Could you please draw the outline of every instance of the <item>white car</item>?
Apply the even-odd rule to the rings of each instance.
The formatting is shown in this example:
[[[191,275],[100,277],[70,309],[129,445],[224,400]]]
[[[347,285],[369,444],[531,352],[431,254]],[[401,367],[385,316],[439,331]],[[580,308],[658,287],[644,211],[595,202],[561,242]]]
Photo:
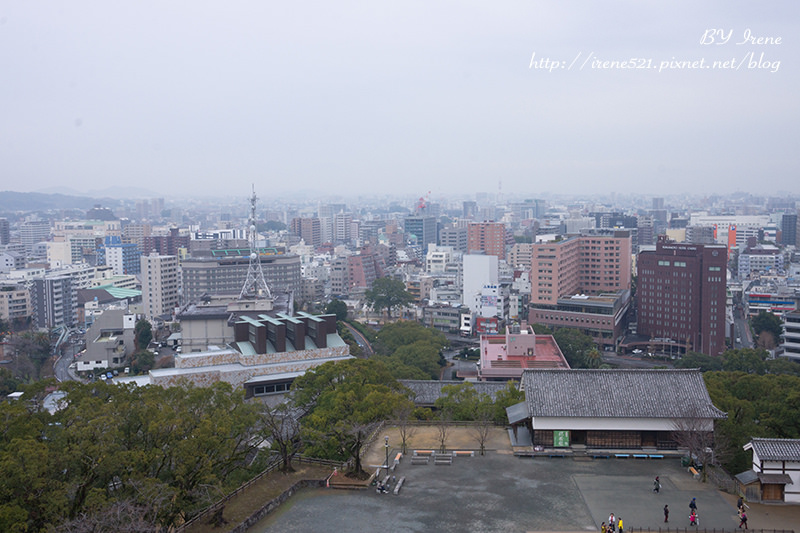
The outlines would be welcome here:
[[[640,349],[635,349],[631,352],[634,354],[641,354],[643,351]]]

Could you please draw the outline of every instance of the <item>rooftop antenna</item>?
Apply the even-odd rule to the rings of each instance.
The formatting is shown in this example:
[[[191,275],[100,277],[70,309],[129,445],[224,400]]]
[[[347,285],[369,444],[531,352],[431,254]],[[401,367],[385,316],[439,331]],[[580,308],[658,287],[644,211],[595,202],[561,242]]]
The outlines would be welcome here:
[[[240,300],[248,298],[255,298],[260,299],[267,298],[271,298],[271,292],[266,282],[262,268],[257,248],[256,204],[257,198],[253,185],[252,193],[250,199],[250,217],[248,222],[249,230],[249,248],[250,250],[247,277],[239,297]]]

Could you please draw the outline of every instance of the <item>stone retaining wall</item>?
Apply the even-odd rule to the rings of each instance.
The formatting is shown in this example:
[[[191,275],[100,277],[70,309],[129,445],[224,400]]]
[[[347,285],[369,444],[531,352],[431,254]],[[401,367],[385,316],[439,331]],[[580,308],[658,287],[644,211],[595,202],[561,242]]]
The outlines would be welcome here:
[[[263,507],[252,514],[244,521],[237,526],[231,529],[229,533],[244,533],[256,523],[272,512],[285,502],[301,489],[309,487],[325,487],[325,479],[320,480],[301,480],[296,483],[277,497],[266,503]]]

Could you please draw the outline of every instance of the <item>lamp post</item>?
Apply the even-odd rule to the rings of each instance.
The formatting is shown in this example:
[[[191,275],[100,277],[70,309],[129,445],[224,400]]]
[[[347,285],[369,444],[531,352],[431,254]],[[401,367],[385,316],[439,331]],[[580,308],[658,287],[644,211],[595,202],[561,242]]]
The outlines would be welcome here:
[[[389,437],[385,435],[385,452],[386,462],[385,462],[387,477],[389,473]]]

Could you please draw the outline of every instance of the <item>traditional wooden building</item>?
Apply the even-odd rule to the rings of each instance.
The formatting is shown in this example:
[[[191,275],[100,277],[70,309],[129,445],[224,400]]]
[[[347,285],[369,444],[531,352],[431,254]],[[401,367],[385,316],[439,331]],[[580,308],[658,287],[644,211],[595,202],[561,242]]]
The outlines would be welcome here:
[[[535,447],[577,447],[611,449],[677,449],[676,432],[691,431],[713,435],[714,421],[726,417],[725,413],[713,406],[699,370],[579,369],[571,370],[549,369],[530,369],[522,374],[521,386],[525,394],[525,402],[507,410],[511,424],[527,428]]]
[[[736,476],[740,490],[750,501],[781,501],[789,503],[800,503],[800,439],[753,438],[744,446],[744,450],[753,450],[752,469]]]

